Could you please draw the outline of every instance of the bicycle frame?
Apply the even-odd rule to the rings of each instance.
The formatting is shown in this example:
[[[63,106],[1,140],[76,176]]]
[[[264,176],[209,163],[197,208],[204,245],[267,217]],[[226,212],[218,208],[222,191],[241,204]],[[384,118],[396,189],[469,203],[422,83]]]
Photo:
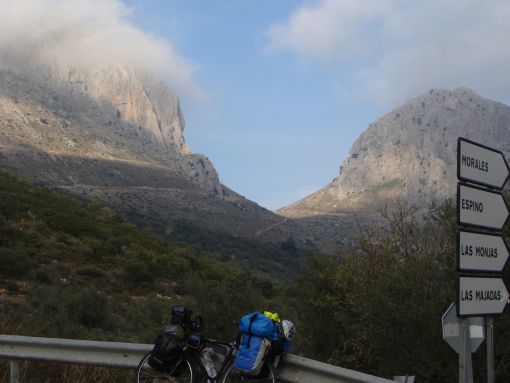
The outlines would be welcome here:
[[[228,350],[224,360],[219,371],[217,371],[217,375],[214,379],[209,377],[200,357],[200,350],[187,346],[184,348],[184,352],[194,361],[195,365],[199,367],[201,372],[204,377],[207,377],[207,383],[215,383],[219,382],[223,374],[226,370],[229,365],[234,361],[235,352],[238,346],[238,341],[230,342],[229,343],[203,337],[204,343],[207,344],[218,345],[227,347]]]

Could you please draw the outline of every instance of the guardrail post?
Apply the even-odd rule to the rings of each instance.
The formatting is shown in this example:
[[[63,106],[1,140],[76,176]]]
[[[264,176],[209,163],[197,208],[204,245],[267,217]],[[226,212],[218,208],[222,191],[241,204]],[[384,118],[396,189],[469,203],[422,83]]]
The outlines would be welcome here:
[[[9,365],[10,363],[10,377],[9,382],[12,383],[20,383],[19,362],[18,360],[10,360]]]

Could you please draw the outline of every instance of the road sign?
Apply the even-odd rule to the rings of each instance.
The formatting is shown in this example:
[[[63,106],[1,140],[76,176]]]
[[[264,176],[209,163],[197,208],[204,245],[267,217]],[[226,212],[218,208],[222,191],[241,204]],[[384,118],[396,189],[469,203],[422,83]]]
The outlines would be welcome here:
[[[462,138],[458,138],[457,163],[457,177],[461,180],[486,186],[491,188],[502,189],[509,177],[510,171],[508,165],[502,152]]]
[[[483,234],[465,231],[460,231],[458,235],[457,246],[458,261],[457,263],[459,271],[495,272],[502,272],[509,257],[509,251],[507,245],[502,237],[498,235],[487,234]]]
[[[457,310],[456,306],[453,302],[443,315],[442,320],[443,339],[458,353],[460,353],[460,321],[464,319],[457,317]],[[485,332],[484,319],[481,317],[472,317],[465,319],[468,322],[470,338],[469,342],[471,353],[475,352],[478,348],[485,338]]]
[[[500,230],[504,227],[509,215],[509,210],[504,199],[500,193],[486,190],[465,185],[459,183],[457,193],[457,203],[458,221],[460,224],[480,227],[484,228]]]
[[[488,316],[502,314],[509,299],[509,295],[502,279],[493,277],[468,277],[458,276],[458,289],[457,316],[461,317],[476,316]]]

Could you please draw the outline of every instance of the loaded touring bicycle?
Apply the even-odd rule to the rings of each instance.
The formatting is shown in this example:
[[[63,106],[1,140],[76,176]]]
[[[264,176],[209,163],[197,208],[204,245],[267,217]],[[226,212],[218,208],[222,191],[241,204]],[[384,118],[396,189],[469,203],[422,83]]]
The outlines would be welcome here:
[[[259,312],[252,313],[242,317],[238,325],[240,332],[234,341],[222,341],[206,337],[200,334],[203,324],[203,319],[199,315],[192,319],[192,311],[184,306],[173,306],[171,325],[167,326],[164,332],[156,338],[153,350],[143,357],[139,364],[136,374],[135,383],[171,382],[194,383],[266,383],[274,383],[278,382],[276,367],[283,352],[289,350],[290,340],[294,334],[294,325],[288,321],[276,322]],[[286,327],[287,340],[283,331]]]

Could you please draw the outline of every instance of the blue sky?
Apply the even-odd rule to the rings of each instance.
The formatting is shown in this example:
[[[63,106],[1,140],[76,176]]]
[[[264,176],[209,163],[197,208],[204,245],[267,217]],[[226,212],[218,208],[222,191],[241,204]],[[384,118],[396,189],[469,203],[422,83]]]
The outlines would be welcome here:
[[[482,96],[510,104],[510,77],[507,72],[510,59],[510,0],[213,0],[0,0],[0,52],[39,46],[44,53],[58,35],[62,43],[57,53],[72,61],[105,64],[119,61],[138,66],[151,72],[179,94],[186,123],[185,137],[193,152],[205,154],[212,160],[224,184],[269,209],[283,207],[326,185],[335,177],[352,144],[370,123],[404,102],[433,88],[451,89],[467,85]]]
[[[421,1],[383,0],[319,0],[315,1],[259,0],[200,1],[196,0],[132,0],[124,2],[132,9],[129,18],[136,27],[172,43],[179,55],[186,58],[193,67],[192,82],[204,93],[201,99],[182,96],[182,106],[187,125],[185,136],[193,151],[203,153],[213,161],[223,183],[265,207],[274,209],[287,205],[324,186],[335,177],[353,142],[369,124],[409,98],[417,96],[433,87],[450,88],[468,85],[483,96],[502,101],[509,100],[509,82],[506,68],[510,58],[508,41],[510,8],[507,1],[493,1],[490,5],[470,0]]]
[[[268,48],[270,41],[268,31],[272,25],[287,18],[296,9],[297,1],[173,1],[154,0],[126,2],[133,7],[130,20],[143,30],[172,41],[179,53],[197,65],[192,80],[206,93],[205,100],[196,101],[183,99],[182,106],[186,124],[185,137],[193,151],[207,155],[218,170],[222,182],[239,193],[270,209],[274,209],[287,205],[324,186],[337,176],[339,167],[353,142],[370,121],[376,118],[380,110],[372,105],[349,102],[338,90],[327,71],[308,62],[297,60],[292,52],[271,52]]]

